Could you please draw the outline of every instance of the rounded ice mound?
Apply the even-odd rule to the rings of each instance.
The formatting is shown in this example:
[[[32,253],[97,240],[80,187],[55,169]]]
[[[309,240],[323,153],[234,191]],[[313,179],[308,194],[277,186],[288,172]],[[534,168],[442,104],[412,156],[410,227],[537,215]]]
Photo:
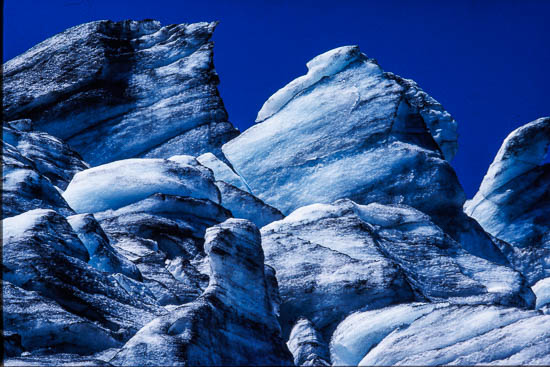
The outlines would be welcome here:
[[[188,164],[184,160],[148,159],[128,159],[113,162],[82,171],[76,174],[63,194],[64,198],[77,213],[92,213],[112,209],[117,209],[146,198],[152,194],[159,193],[191,197],[199,199],[207,199],[220,204],[220,194],[212,179],[199,164]]]

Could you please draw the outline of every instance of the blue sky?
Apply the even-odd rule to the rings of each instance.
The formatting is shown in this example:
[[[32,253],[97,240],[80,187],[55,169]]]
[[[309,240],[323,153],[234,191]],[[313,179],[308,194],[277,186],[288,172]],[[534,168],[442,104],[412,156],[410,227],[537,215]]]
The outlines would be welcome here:
[[[159,19],[163,24],[218,20],[220,24],[215,33],[215,65],[221,80],[219,88],[232,122],[243,131],[253,124],[257,113],[266,99],[285,84],[306,72],[305,63],[318,54],[342,45],[357,44],[365,54],[376,59],[384,69],[418,82],[421,87],[440,102],[455,118],[459,125],[459,151],[452,163],[469,197],[473,195],[502,141],[513,129],[539,117],[550,115],[550,1],[307,1],[248,1],[90,0],[5,0],[4,5],[4,62],[39,42],[71,26],[98,19]]]

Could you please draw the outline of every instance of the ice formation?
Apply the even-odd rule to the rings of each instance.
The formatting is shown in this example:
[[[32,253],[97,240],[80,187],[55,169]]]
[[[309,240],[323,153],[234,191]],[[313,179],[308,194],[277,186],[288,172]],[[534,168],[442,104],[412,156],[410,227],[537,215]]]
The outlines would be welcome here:
[[[168,157],[175,154],[191,154],[196,156],[209,151],[219,155],[221,145],[237,135],[238,131],[228,121],[227,113],[217,90],[218,78],[213,66],[213,44],[211,39],[216,23],[181,24],[164,26],[153,20],[115,22],[99,21],[78,25],[48,39],[6,63],[3,72],[3,88],[4,118],[9,119],[30,118],[36,130],[45,131],[67,142],[91,164],[96,165],[130,157]]]
[[[126,205],[142,200],[155,193],[160,193],[194,197],[200,199],[208,199],[220,203],[219,193],[210,176],[205,174],[204,171],[192,165],[165,159],[128,159],[114,162],[88,169],[76,174],[64,192],[63,197],[77,213],[93,213],[110,209],[115,210]]]
[[[230,123],[216,87],[218,80],[212,60],[214,22],[163,26],[155,20],[117,22],[99,21],[74,27],[43,42],[4,64],[4,79],[2,268],[4,365],[68,366],[81,365],[291,365],[316,366],[337,365],[550,364],[550,245],[549,165],[543,161],[550,142],[550,118],[541,118],[513,131],[503,144],[474,199],[464,205],[465,195],[449,162],[457,151],[457,124],[448,112],[414,82],[384,71],[355,46],[340,47],[317,56],[307,64],[308,72],[270,96],[258,114],[257,124],[240,135]]]
[[[208,229],[206,235],[205,249],[209,257],[210,271],[210,283],[204,293],[196,300],[173,310],[169,315],[155,319],[138,332],[115,356],[111,361],[114,365],[152,364],[157,365],[291,365],[291,356],[281,337],[278,323],[271,307],[270,295],[265,277],[260,235],[256,227],[250,222],[240,219],[231,219]]]
[[[550,146],[550,117],[535,120],[513,131],[504,141],[482,182],[480,187],[474,198],[466,203],[464,211],[479,222],[485,230],[494,236],[511,244],[513,249],[502,246],[511,263],[533,283],[540,279],[550,277],[550,164],[544,162]]]
[[[281,310],[282,329],[288,331],[294,321],[302,317],[311,320],[326,337],[330,336],[337,323],[350,312],[364,308],[380,308],[391,304],[414,300],[447,301],[459,304],[495,303],[526,307],[534,307],[535,297],[520,274],[509,268],[469,254],[439,228],[424,214],[410,207],[384,205],[373,203],[366,206],[344,199],[331,204],[315,204],[298,209],[283,220],[274,222],[262,228],[262,239],[267,262],[277,270],[282,301]]]
[[[333,360],[360,366],[389,365],[509,365],[524,364],[533,365],[544,364],[548,359],[548,344],[550,340],[550,315],[544,315],[535,311],[484,305],[459,306],[436,304],[407,304],[395,306],[381,311],[370,311],[360,314],[354,314],[340,324],[331,342],[331,349]]]
[[[328,203],[345,196],[361,203],[375,201],[405,203],[427,212],[436,212],[443,207],[462,206],[464,196],[453,171],[441,153],[441,146],[453,146],[442,150],[450,160],[456,149],[456,123],[438,103],[419,89],[414,83],[385,72],[371,59],[360,53],[358,47],[342,47],[318,56],[308,64],[309,72],[275,93],[266,103],[258,115],[259,123],[223,146],[223,152],[238,173],[244,178],[252,192],[264,201],[287,214],[298,207],[319,202]],[[437,125],[439,133],[432,135],[429,127]]]

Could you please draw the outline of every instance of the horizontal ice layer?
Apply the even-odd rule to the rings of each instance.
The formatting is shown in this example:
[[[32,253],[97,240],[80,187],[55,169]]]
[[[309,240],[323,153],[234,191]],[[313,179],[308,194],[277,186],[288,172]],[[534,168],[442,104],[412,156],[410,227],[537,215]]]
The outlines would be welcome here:
[[[113,22],[102,20],[73,27],[44,41],[4,64],[3,92],[4,114],[6,119],[30,118],[36,130],[45,131],[66,141],[92,165],[133,157],[168,157],[175,154],[190,154],[194,156],[209,152],[219,155],[221,145],[237,135],[238,131],[227,121],[228,117],[217,89],[219,80],[213,65],[213,44],[211,39],[216,23],[177,24],[164,26],[153,20]]]
[[[141,200],[155,193],[160,193],[193,197],[200,199],[207,199],[217,203],[220,203],[219,192],[213,182],[211,172],[207,172],[197,163],[189,165],[189,162],[159,159],[127,159],[92,168],[78,173],[73,179],[63,194],[65,199],[77,213],[92,213],[121,207]]]

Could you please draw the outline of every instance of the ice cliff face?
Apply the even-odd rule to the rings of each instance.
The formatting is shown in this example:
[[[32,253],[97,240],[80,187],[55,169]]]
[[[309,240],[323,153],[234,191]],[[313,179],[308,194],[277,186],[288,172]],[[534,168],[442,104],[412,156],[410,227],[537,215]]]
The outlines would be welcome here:
[[[356,46],[339,48],[318,56],[308,63],[309,73],[293,81],[273,95],[264,105],[258,115],[259,123],[225,145],[223,151],[235,169],[246,181],[252,192],[267,203],[278,208],[287,214],[298,207],[319,202],[326,203],[345,197],[360,203],[376,201],[407,204],[429,213],[435,213],[461,207],[465,197],[452,169],[445,159],[451,159],[456,149],[456,122],[438,103],[417,87],[415,83],[384,72],[376,62],[362,54]]]
[[[405,204],[430,215],[433,221],[471,253],[502,264],[507,262],[493,242],[478,225],[463,213],[465,195],[448,160],[452,158],[456,150],[456,123],[440,104],[424,92],[413,82],[383,71],[377,63],[360,52],[356,45],[335,49],[318,56],[308,63],[308,73],[290,83],[274,94],[264,105],[258,115],[258,123],[236,138],[224,145],[222,149],[235,171],[242,176],[251,192],[267,203],[287,214],[302,206],[317,203],[329,204],[340,198],[348,198],[360,204],[376,202],[387,204]]]
[[[74,27],[38,45],[5,64],[5,122],[3,128],[3,313],[4,365],[88,365],[335,365],[550,364],[550,283],[548,247],[548,165],[541,164],[550,141],[549,119],[539,119],[513,132],[504,143],[473,201],[467,202],[463,213],[465,195],[449,162],[457,150],[456,121],[413,82],[384,71],[354,46],[335,49],[310,60],[307,73],[272,95],[258,114],[258,124],[239,136],[230,123],[216,89],[217,77],[212,65],[212,22],[161,27],[157,21],[98,21]]]
[[[28,118],[32,120],[36,130],[47,132],[67,142],[90,164],[94,165],[131,157],[167,157],[177,154],[199,155],[208,151],[219,155],[221,145],[237,135],[238,131],[228,122],[227,114],[217,90],[218,78],[213,66],[211,35],[217,23],[202,23],[161,26],[156,20],[118,22],[98,21],[79,25],[52,37],[6,63],[3,71],[4,119]]]
[[[543,164],[550,145],[550,117],[535,120],[513,131],[504,141],[482,182],[478,192],[472,200],[466,203],[465,211],[479,222],[485,230],[494,236],[511,244],[513,249],[504,249],[511,262],[533,283],[542,278],[550,277],[550,164]]]

